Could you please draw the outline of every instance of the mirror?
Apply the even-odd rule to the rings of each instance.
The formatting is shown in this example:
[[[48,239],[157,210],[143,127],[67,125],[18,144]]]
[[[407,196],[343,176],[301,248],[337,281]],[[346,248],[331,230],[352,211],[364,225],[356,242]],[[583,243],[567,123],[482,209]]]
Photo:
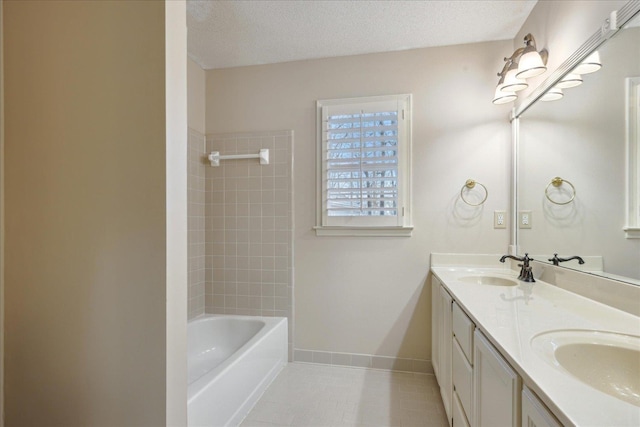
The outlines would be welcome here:
[[[640,16],[636,15],[626,26],[598,48],[602,68],[596,72],[582,75],[583,83],[575,87],[563,89],[564,95],[561,99],[549,102],[537,100],[519,118],[519,131],[517,169],[517,209],[519,213],[529,211],[529,228],[517,227],[517,244],[521,252],[527,252],[536,260],[547,262],[556,253],[562,258],[579,255],[587,262],[581,266],[576,259],[561,263],[563,267],[578,269],[640,284],[640,233],[634,230],[633,222],[639,215],[640,185],[637,174],[627,177],[628,164],[640,169],[640,160],[637,151],[627,155],[627,141],[638,144],[640,117],[638,98],[640,79]],[[555,177],[562,178],[552,183]]]

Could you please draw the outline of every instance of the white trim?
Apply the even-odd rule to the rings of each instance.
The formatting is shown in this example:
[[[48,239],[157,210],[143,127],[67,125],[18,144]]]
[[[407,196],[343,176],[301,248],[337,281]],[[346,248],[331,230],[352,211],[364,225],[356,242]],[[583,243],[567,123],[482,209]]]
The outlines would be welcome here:
[[[4,57],[3,51],[4,41],[3,32],[0,28],[0,427],[4,427],[4,329],[4,303],[5,299],[4,294],[4,238],[5,234],[4,213],[4,135]],[[0,0],[0,23],[3,23],[3,0]]]
[[[518,210],[519,206],[518,195],[519,169],[518,164],[520,141],[519,136],[519,117],[514,116],[515,110],[512,110],[511,123],[511,129],[512,135],[511,142],[511,178],[510,183],[511,187],[510,192],[510,206],[511,210],[510,215],[511,220],[509,225],[510,231],[509,254],[517,256],[520,236],[517,225],[518,223]]]
[[[371,354],[333,352],[303,349],[295,348],[293,360],[299,363],[323,364],[337,366],[345,366],[357,368],[386,370],[391,371],[412,372],[426,374],[433,374],[433,369],[431,360],[425,359],[416,359],[402,358],[390,356],[383,356]]]
[[[188,235],[187,224],[187,139],[188,133],[187,110],[187,47],[186,0],[165,1],[165,110],[166,132],[165,142],[166,158],[166,279],[165,283],[166,307],[165,331],[166,335],[166,396],[165,409],[167,426],[187,426],[187,376],[186,372],[187,334]]]
[[[640,238],[640,77],[628,77],[625,82],[626,122],[626,207],[625,211],[626,225],[624,228],[626,238]]]
[[[328,226],[317,226],[312,228],[316,231],[316,236],[340,236],[363,237],[411,237],[413,229],[413,226],[399,227],[353,227]]]
[[[640,239],[640,228],[634,228],[626,227],[622,229],[625,231],[625,237],[629,239]]]
[[[412,208],[411,204],[412,186],[411,166],[412,144],[411,124],[412,94],[400,94],[396,95],[320,100],[316,102],[317,123],[316,202],[316,234],[320,236],[360,236],[364,235],[393,236],[410,236],[412,227]],[[363,104],[370,106],[376,110],[382,106],[392,102],[398,111],[398,210],[399,216],[390,217],[366,217],[362,216],[348,217],[330,217],[325,213],[324,184],[326,177],[324,155],[326,148],[323,121],[329,106],[332,111],[344,106],[352,110],[354,105]],[[376,233],[375,229],[382,230]]]

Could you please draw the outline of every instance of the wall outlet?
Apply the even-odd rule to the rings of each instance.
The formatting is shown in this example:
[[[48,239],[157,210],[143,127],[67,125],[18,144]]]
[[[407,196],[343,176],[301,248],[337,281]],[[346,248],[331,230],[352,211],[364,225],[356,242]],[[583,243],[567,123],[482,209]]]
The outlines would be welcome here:
[[[502,229],[506,228],[506,212],[504,211],[494,211],[494,229]]]
[[[530,211],[519,211],[518,214],[518,227],[521,229],[531,229],[532,227],[532,212]]]

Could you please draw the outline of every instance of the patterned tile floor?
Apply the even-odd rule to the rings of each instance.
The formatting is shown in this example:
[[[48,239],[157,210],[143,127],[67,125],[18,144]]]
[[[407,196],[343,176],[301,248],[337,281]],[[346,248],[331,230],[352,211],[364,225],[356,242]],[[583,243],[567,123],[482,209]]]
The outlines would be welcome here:
[[[413,427],[448,427],[435,377],[431,375],[297,363],[289,363],[270,386],[240,426],[245,427],[265,427],[282,426],[315,427],[386,426]]]

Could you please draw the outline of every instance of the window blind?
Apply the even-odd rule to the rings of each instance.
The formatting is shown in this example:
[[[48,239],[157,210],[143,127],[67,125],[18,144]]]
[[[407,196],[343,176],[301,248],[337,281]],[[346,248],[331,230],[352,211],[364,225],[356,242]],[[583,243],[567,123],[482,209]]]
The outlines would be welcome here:
[[[398,149],[398,106],[380,111],[368,111],[362,108],[350,113],[327,111],[324,122],[326,127],[325,190],[327,216],[331,217],[350,216],[398,216]]]
[[[364,236],[411,236],[411,94],[398,94],[367,97],[317,100],[318,136],[317,202],[316,231],[317,235]]]

